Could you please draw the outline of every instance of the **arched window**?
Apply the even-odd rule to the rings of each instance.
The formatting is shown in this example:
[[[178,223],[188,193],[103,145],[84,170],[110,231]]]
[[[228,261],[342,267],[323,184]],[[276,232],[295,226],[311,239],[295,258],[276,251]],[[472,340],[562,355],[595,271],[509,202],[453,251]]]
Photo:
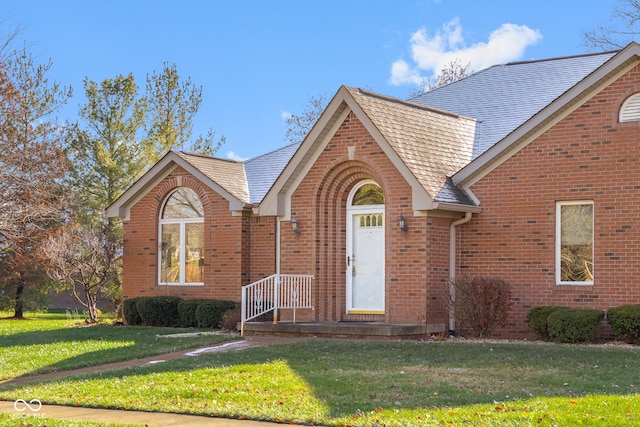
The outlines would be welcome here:
[[[379,205],[384,205],[384,195],[380,187],[373,183],[366,183],[358,188],[353,196],[351,206]]]
[[[620,108],[619,117],[619,122],[623,122],[640,121],[640,93],[636,93],[627,98]]]
[[[197,194],[191,188],[181,187],[173,192],[166,200],[162,209],[160,217],[160,258],[159,281],[161,285],[203,284],[204,278],[203,270],[204,258],[204,213],[202,204]]]

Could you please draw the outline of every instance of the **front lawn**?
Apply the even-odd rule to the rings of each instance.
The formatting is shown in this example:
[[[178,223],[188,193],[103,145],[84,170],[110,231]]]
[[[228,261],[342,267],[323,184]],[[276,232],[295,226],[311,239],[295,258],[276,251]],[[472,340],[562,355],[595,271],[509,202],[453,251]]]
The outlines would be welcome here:
[[[213,353],[125,370],[22,386],[4,386],[0,392],[0,399],[38,399],[47,403],[207,415],[329,425],[387,426],[452,425],[596,425],[601,426],[640,425],[640,396],[636,394],[640,381],[640,349],[623,346],[554,345],[545,343],[368,341],[310,339],[306,341],[220,353]]]
[[[27,375],[72,369],[157,355],[192,348],[209,345],[231,339],[229,335],[207,335],[179,338],[158,338],[158,335],[165,335],[175,333],[193,332],[197,330],[141,327],[115,326],[104,324],[89,326],[78,320],[70,319],[61,314],[29,314],[26,320],[0,319],[0,382]]]

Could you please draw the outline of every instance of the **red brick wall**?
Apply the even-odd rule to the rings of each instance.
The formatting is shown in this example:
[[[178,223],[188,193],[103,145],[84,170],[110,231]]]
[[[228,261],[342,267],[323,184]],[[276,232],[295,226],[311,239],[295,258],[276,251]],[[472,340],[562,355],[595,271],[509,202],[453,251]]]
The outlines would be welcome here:
[[[602,309],[630,303],[640,303],[640,286],[636,283],[640,273],[640,145],[640,123],[618,123],[618,111],[625,98],[640,90],[640,69],[635,68],[583,105],[485,177],[472,186],[472,190],[482,203],[483,212],[474,216],[471,222],[460,227],[457,266],[457,274],[487,274],[502,277],[512,283],[515,303],[508,325],[501,333],[505,336],[522,336],[527,334],[526,314],[530,308],[542,305],[561,305]],[[556,201],[590,200],[594,202],[594,286],[579,286],[555,285],[555,253]]]
[[[261,229],[249,226],[251,219],[241,216],[231,216],[228,201],[180,168],[177,168],[131,208],[130,220],[124,222],[124,262],[123,293],[125,298],[155,295],[175,295],[184,298],[213,298],[239,301],[241,286],[248,283],[252,278],[247,250],[250,246],[252,231]],[[160,211],[163,202],[170,193],[180,186],[189,187],[198,194],[203,204],[205,215],[204,222],[205,240],[204,286],[158,286],[158,227]],[[258,270],[266,269],[266,262],[257,260]],[[258,234],[268,235],[268,232],[257,231]]]
[[[281,269],[283,273],[314,274],[316,310],[308,315],[316,320],[327,321],[350,319],[363,319],[412,324],[442,323],[446,314],[439,299],[448,276],[448,227],[451,220],[440,218],[414,217],[411,207],[411,188],[357,118],[351,112],[292,195],[292,217],[297,219],[301,232],[297,236],[288,226],[283,225],[281,244],[282,254]],[[354,186],[365,179],[372,179],[380,185],[385,195],[385,256],[386,310],[383,316],[370,315],[346,316],[346,206],[349,193]],[[409,231],[405,233],[398,229],[397,218],[401,213],[406,217]],[[350,145],[355,147],[353,159],[349,159],[347,149]]]
[[[246,284],[254,282],[269,276],[276,272],[276,217],[251,217],[246,219],[249,225],[243,232],[246,236],[245,238],[246,246],[246,264],[243,271],[248,272]]]

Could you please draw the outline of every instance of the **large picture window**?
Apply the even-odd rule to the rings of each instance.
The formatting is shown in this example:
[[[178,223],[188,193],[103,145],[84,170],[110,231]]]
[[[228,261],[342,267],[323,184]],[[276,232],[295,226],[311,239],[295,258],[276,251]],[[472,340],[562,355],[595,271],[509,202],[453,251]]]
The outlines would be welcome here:
[[[202,285],[204,281],[204,254],[203,250],[204,244],[204,215],[202,203],[196,193],[189,188],[183,187],[174,191],[166,200],[160,215],[160,258],[159,281],[161,285]]]
[[[593,226],[594,222],[593,207],[593,202],[585,201],[578,202],[558,202],[556,210],[556,235],[556,272],[558,284],[587,285],[593,284],[594,275],[593,254]]]

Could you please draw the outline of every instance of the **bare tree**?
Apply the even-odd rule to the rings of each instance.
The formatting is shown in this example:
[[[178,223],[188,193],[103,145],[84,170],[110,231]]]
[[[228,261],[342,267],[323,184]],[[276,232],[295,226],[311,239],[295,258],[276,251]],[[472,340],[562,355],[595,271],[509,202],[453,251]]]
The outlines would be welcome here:
[[[48,273],[53,279],[71,285],[73,294],[76,298],[88,310],[90,322],[94,323],[98,320],[97,309],[98,296],[111,297],[112,293],[119,288],[118,276],[121,262],[119,243],[119,237],[113,234],[111,228],[104,223],[96,225],[85,224],[81,225],[72,224],[46,241],[44,249],[49,264]]]
[[[38,282],[34,273],[41,261],[41,243],[62,219],[66,205],[66,195],[62,183],[67,164],[62,148],[63,131],[52,116],[69,99],[71,93],[54,82],[49,81],[46,75],[52,64],[35,65],[30,55],[25,50],[12,53],[9,63],[0,63],[0,255],[5,273],[0,278],[0,286],[5,294],[13,291],[15,297],[11,306],[19,319],[23,316],[24,294],[33,290],[43,282]]]
[[[636,40],[640,32],[640,0],[619,0],[619,6],[613,9],[611,19],[609,25],[602,25],[592,30],[588,31],[584,34],[585,40],[585,45],[590,48],[605,50],[612,50],[621,49],[632,41]]]
[[[409,98],[417,97],[427,92],[437,88],[454,82],[466,77],[471,74],[470,67],[470,63],[467,63],[464,67],[461,63],[459,59],[454,59],[443,67],[438,75],[431,78],[427,79],[422,83],[416,86],[409,94]]]
[[[286,138],[292,143],[301,142],[308,134],[326,107],[328,99],[325,93],[318,96],[312,96],[310,97],[301,114],[291,114],[286,120],[286,125],[287,129],[286,134]]]

